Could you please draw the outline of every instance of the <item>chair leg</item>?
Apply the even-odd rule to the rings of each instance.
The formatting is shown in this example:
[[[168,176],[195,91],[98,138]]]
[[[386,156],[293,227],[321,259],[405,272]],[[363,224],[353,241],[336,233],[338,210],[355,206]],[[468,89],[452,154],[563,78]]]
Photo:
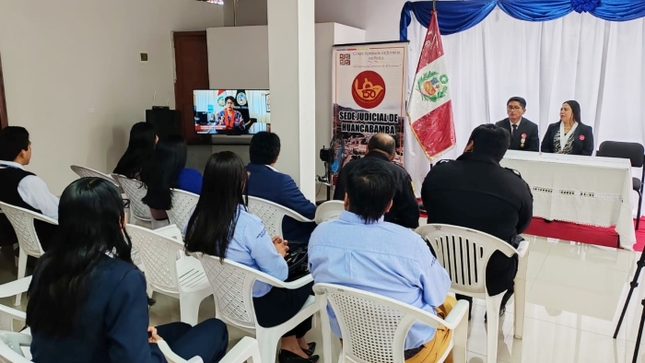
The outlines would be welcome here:
[[[499,316],[500,306],[503,293],[495,297],[489,297],[486,299],[487,311],[487,363],[497,363],[498,335],[500,317]]]
[[[643,193],[639,192],[639,199],[637,212],[636,229],[637,231],[639,228],[640,220],[641,216],[642,200],[642,194]]]
[[[198,317],[201,300],[194,294],[180,294],[180,320],[185,323],[189,324],[193,326],[197,325],[198,321]]]
[[[20,279],[25,277],[26,273],[27,261],[28,257],[27,253],[22,250],[22,248],[19,252],[18,270],[17,279]],[[22,294],[18,294],[15,298],[15,301],[14,305],[18,307],[21,303],[21,298]]]
[[[262,363],[275,363],[277,356],[277,347],[281,336],[275,336],[269,332],[263,331],[259,328],[256,332],[256,338],[259,344],[260,351]]]
[[[525,316],[526,280],[522,279],[515,279],[514,284],[514,301],[515,305],[514,322],[514,337],[518,339],[522,339],[523,335],[523,331]]]

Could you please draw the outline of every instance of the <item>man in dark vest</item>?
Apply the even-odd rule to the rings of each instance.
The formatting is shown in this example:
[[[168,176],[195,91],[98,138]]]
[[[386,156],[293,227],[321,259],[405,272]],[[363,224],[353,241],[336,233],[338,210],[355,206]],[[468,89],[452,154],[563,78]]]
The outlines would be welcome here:
[[[372,136],[369,141],[367,149],[368,153],[361,159],[351,161],[341,169],[337,181],[335,188],[334,195],[334,200],[344,200],[345,194],[346,179],[352,169],[359,165],[366,163],[382,163],[395,175],[395,184],[391,186],[395,188],[395,192],[391,209],[384,215],[384,220],[408,228],[415,228],[419,226],[419,206],[414,192],[411,178],[405,169],[391,162],[396,155],[396,144],[395,140],[391,135],[383,133],[379,133]]]
[[[29,139],[29,134],[24,127],[8,126],[0,131],[0,201],[12,205],[34,211],[54,219],[58,220],[58,198],[51,193],[44,181],[32,173],[25,170],[24,166],[29,164],[32,154],[31,143]],[[0,245],[9,245],[17,242],[17,238],[11,225],[5,215],[0,215]],[[35,226],[42,246],[45,252],[48,248],[51,237],[55,230],[55,226],[36,220]]]

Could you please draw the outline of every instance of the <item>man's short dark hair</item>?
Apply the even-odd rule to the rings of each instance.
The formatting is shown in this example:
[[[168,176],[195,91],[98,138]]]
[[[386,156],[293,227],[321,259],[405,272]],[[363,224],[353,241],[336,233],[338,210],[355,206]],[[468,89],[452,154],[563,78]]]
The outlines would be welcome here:
[[[394,175],[389,169],[385,162],[379,160],[374,162],[361,163],[357,165],[349,172],[346,183],[346,192],[349,199],[349,211],[360,216],[367,223],[378,221],[385,213],[387,208],[394,197],[396,181]]]
[[[507,130],[494,124],[484,124],[475,128],[471,134],[469,141],[474,141],[473,153],[492,157],[498,161],[501,161],[510,145],[510,135]]]
[[[513,97],[511,97],[507,102],[507,106],[512,102],[518,102],[522,108],[523,109],[527,108],[526,107],[526,101],[524,98],[517,96]]]
[[[251,163],[256,164],[268,165],[274,163],[279,155],[281,146],[279,137],[277,134],[262,131],[256,134],[252,137],[249,150],[250,158]]]
[[[368,143],[368,149],[373,150],[377,149],[385,152],[390,155],[394,155],[395,151],[396,144],[395,139],[391,136],[387,134],[381,133],[373,135],[370,139]]]
[[[0,131],[0,160],[9,161],[14,161],[18,156],[22,150],[28,150],[30,141],[29,140],[29,133],[25,128],[17,126],[8,126],[1,130]]]

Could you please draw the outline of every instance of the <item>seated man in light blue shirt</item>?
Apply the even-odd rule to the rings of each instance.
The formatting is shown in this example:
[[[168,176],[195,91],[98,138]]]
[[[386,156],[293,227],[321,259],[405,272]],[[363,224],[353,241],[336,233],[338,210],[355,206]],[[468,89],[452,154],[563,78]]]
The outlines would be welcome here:
[[[384,221],[383,215],[390,209],[395,191],[395,177],[389,169],[379,163],[364,163],[351,170],[346,180],[345,210],[338,219],[323,223],[314,230],[309,243],[309,268],[316,283],[331,283],[360,289],[392,298],[432,313],[440,315],[447,314],[457,300],[447,296],[451,284],[448,274],[434,257],[421,237],[409,229]],[[449,342],[451,333],[445,329],[437,329],[418,323],[410,329],[405,343],[406,359],[416,362],[434,362],[433,357],[441,357]],[[340,330],[333,311],[328,308],[333,332],[340,337]]]

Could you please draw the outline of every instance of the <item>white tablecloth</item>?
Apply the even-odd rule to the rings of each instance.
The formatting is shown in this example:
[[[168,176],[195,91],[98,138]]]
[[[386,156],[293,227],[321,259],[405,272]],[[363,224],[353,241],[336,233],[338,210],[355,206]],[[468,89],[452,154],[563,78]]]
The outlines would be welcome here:
[[[518,170],[532,189],[534,200],[534,216],[549,219],[603,227],[615,226],[616,231],[620,237],[620,247],[631,250],[636,240],[632,215],[631,196],[632,186],[631,165],[629,159],[553,154],[509,150],[501,162],[502,166]]]

